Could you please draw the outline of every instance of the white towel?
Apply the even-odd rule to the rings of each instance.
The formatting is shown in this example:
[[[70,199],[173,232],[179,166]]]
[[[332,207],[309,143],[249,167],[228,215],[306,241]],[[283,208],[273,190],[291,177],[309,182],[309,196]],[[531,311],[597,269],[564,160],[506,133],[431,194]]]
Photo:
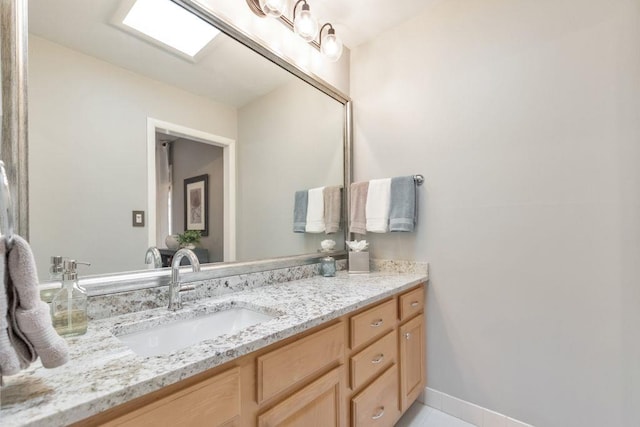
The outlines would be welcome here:
[[[388,232],[390,201],[390,190],[391,178],[372,180],[369,183],[365,210],[366,220],[366,229],[368,232],[383,233]]]
[[[307,212],[305,230],[308,233],[321,233],[325,232],[324,207],[324,195],[323,197],[324,187],[310,189],[308,192]]]

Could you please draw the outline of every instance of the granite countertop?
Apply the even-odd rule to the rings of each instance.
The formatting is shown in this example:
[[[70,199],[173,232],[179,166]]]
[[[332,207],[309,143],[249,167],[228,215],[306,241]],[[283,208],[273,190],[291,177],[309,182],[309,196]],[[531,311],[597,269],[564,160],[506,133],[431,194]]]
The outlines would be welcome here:
[[[333,278],[316,277],[271,285],[185,304],[181,311],[171,313],[164,307],[90,322],[87,334],[67,339],[70,345],[70,362],[59,368],[46,370],[37,361],[28,369],[15,376],[7,377],[1,395],[0,419],[2,426],[60,426],[72,423],[222,364],[407,289],[427,279],[426,275],[381,272],[357,275],[340,272]],[[112,331],[123,333],[133,330],[137,322],[162,323],[168,318],[201,314],[235,306],[251,308],[277,317],[248,328],[234,335],[225,335],[161,356],[142,357],[137,355],[113,335]]]

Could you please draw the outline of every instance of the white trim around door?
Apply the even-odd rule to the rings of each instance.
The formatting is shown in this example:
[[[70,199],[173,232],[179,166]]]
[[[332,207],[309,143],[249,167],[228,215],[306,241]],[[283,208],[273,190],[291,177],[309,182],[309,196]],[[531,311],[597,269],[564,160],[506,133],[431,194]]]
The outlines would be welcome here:
[[[224,168],[224,234],[223,239],[224,243],[223,258],[225,262],[236,261],[236,140],[208,133],[176,124],[147,117],[147,144],[148,196],[148,216],[147,221],[149,246],[157,246],[156,237],[156,169],[155,148],[157,132],[184,138],[216,146],[223,148]]]

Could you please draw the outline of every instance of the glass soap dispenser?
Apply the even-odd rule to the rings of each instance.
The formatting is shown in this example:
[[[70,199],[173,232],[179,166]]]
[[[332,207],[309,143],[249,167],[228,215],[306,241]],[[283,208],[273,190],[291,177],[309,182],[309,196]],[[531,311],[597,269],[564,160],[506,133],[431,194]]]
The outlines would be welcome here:
[[[333,240],[328,239],[321,242],[321,252],[327,253],[320,261],[320,274],[325,277],[334,277],[336,274],[336,263],[335,259],[328,254],[328,252],[332,251],[335,248],[336,242]]]
[[[79,286],[77,278],[77,268],[78,264],[90,265],[85,263],[80,263],[75,260],[63,260],[62,287],[52,300],[52,315],[53,325],[55,329],[60,336],[75,336],[84,334],[87,330],[87,294],[85,289]]]
[[[49,270],[49,280],[53,282],[58,282],[62,281],[63,263],[66,258],[59,256],[51,256],[51,264]],[[53,299],[55,295],[59,292],[60,288],[52,287],[50,288],[42,289],[40,292],[40,298],[50,306]]]

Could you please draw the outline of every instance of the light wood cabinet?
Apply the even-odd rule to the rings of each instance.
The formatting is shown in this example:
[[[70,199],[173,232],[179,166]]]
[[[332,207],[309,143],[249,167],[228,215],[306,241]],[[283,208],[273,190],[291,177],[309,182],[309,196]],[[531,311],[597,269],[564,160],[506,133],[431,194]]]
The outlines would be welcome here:
[[[424,315],[421,314],[400,327],[400,334],[399,338],[400,344],[400,384],[401,406],[403,412],[412,404],[423,389],[426,383],[425,366],[425,346],[424,323]]]
[[[217,426],[268,427],[272,426],[329,427],[363,426],[391,427],[425,387],[424,287],[420,285],[404,293],[345,315],[331,322],[264,348],[79,422],[83,426],[138,426],[142,425],[167,426]]]
[[[391,300],[384,303],[380,304],[357,315],[352,316],[350,320],[351,338],[351,348],[354,349],[394,328],[396,324],[396,304],[395,300]]]
[[[307,337],[268,353],[257,358],[257,399],[260,403],[282,392],[307,378],[319,372],[331,364],[342,360],[345,350],[344,325],[342,322],[332,326],[328,327]]]
[[[213,377],[179,391],[103,424],[107,426],[138,427],[143,425],[164,426],[221,426],[230,427],[239,425],[240,409],[240,380],[239,369],[235,368],[217,375]]]
[[[345,419],[341,402],[343,367],[334,369],[284,400],[258,417],[258,427],[343,427]]]
[[[400,302],[399,306],[400,318],[401,321],[405,321],[416,314],[420,312],[424,309],[424,304],[425,298],[424,291],[424,287],[420,287],[404,294],[399,297]]]
[[[351,415],[353,427],[392,427],[400,415],[398,389],[399,391],[397,366],[393,365],[379,377],[370,385],[352,399],[352,413]]]
[[[395,363],[397,359],[397,332],[394,330],[367,347],[351,358],[350,374],[351,380],[351,386],[354,391],[371,379],[383,372],[389,365]]]

